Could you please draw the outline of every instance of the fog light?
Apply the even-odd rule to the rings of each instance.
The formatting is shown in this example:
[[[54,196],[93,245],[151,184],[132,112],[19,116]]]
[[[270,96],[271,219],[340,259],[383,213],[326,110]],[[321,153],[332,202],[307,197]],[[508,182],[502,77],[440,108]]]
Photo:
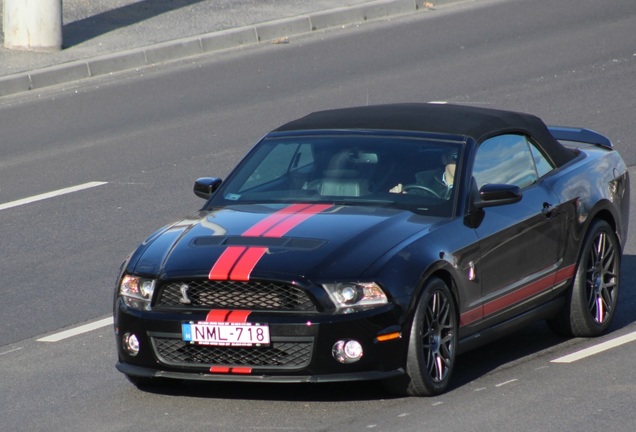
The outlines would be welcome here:
[[[345,364],[352,363],[357,361],[361,359],[363,355],[363,349],[360,343],[354,340],[340,340],[333,345],[332,352],[332,356],[339,362]]]
[[[131,356],[135,356],[139,353],[140,347],[138,338],[133,334],[125,333],[122,339],[123,347],[126,353]]]

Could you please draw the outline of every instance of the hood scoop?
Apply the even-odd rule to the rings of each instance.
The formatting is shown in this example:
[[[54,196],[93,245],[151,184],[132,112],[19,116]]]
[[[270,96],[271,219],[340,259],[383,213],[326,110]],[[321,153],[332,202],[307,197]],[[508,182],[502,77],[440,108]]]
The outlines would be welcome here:
[[[196,238],[192,241],[192,245],[197,247],[216,246],[234,246],[257,247],[277,248],[291,250],[315,250],[327,243],[327,240],[287,237],[261,237],[239,236],[206,236]]]

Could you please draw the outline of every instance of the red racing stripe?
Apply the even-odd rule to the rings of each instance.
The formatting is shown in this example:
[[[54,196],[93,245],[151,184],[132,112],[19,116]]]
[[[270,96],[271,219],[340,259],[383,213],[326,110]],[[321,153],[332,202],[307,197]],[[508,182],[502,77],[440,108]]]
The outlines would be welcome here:
[[[247,322],[247,319],[252,312],[248,310],[212,310],[207,314],[206,321],[211,322],[224,322],[243,323]],[[245,367],[240,367],[232,368],[224,366],[213,366],[209,368],[210,373],[219,374],[251,374],[253,368]]]
[[[234,267],[229,277],[229,280],[242,281],[248,281],[251,273],[257,263],[269,248],[265,247],[250,247],[243,253]]]
[[[242,236],[259,237],[257,236],[277,238],[281,237],[298,225],[312,216],[333,206],[326,204],[293,204],[278,211],[268,216],[244,232]],[[227,280],[248,281],[253,270],[257,263],[267,251],[266,247],[229,246],[221,255],[215,263],[209,273],[209,280]]]
[[[210,369],[210,373],[225,374],[231,373],[234,374],[251,374],[252,370],[252,368],[246,367],[239,367],[233,368],[222,366],[212,366]]]
[[[222,322],[241,323],[245,323],[252,311],[248,310],[234,310],[218,309],[214,309],[209,311],[206,317],[205,322]]]
[[[237,261],[247,248],[242,246],[229,246],[221,255],[210,271],[209,276],[209,280],[228,280],[231,271]]]
[[[232,310],[226,319],[227,322],[238,323],[243,323],[247,322],[247,319],[251,313],[251,311],[249,310]]]
[[[207,314],[206,318],[206,322],[225,322],[228,318],[228,316],[233,312],[229,310],[215,309],[217,310],[212,310]]]
[[[312,216],[325,210],[332,206],[328,204],[317,204],[293,215],[282,221],[263,233],[263,237],[273,237],[277,238],[282,236],[295,227]]]
[[[276,212],[262,220],[246,231],[241,235],[246,236],[260,236],[268,230],[285,219],[289,217],[289,215],[300,212],[312,206],[310,204],[295,204],[284,208]]]

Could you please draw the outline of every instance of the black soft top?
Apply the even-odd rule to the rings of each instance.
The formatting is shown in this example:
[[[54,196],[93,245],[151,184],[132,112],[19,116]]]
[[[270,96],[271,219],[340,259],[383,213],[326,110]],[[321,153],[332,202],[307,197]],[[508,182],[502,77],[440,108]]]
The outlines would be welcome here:
[[[302,130],[340,130],[344,129],[416,131],[466,136],[474,139],[479,143],[493,136],[505,133],[522,133],[533,137],[552,161],[559,167],[575,157],[574,153],[562,146],[550,133],[543,121],[535,116],[523,113],[469,106],[447,104],[405,103],[368,106],[338,109],[315,112],[306,116],[283,125],[274,132]]]

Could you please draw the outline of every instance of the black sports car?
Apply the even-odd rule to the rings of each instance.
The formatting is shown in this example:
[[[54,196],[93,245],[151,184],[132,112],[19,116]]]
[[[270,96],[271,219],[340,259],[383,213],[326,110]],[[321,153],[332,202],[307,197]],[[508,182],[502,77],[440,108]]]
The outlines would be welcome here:
[[[458,354],[536,320],[547,319],[552,329],[564,335],[595,336],[607,331],[617,308],[621,255],[628,227],[629,183],[627,167],[608,139],[587,129],[548,127],[538,118],[527,114],[463,106],[428,104],[396,104],[322,111],[286,124],[266,135],[225,179],[201,178],[195,182],[194,193],[208,201],[200,211],[151,235],[123,263],[113,303],[119,370],[139,387],[168,379],[291,383],[381,379],[391,391],[412,395],[435,395],[447,388]]]

